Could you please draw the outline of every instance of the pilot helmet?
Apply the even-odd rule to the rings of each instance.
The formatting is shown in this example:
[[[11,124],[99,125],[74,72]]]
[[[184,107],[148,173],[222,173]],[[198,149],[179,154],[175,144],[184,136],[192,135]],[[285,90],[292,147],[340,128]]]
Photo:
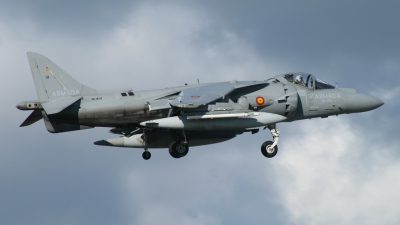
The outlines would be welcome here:
[[[297,75],[295,81],[295,83],[299,84],[304,82],[303,81],[303,80],[301,75]]]

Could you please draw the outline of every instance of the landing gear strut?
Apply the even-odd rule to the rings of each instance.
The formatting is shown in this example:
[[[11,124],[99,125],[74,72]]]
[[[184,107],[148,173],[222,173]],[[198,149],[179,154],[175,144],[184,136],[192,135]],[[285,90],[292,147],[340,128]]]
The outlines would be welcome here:
[[[278,146],[277,146],[279,138],[279,132],[277,128],[276,129],[276,124],[272,124],[267,126],[267,128],[271,130],[270,131],[273,137],[274,142],[270,141],[267,141],[263,143],[261,147],[261,151],[264,156],[268,158],[272,158],[273,157],[277,154],[278,150]]]
[[[148,151],[147,140],[146,130],[144,129],[143,130],[144,147],[144,152],[142,154],[143,159],[148,160],[151,158],[151,153]]]

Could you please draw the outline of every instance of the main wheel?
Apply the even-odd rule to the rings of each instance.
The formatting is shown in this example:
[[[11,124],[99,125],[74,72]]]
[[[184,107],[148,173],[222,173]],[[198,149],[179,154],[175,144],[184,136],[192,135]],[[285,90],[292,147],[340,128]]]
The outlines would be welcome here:
[[[143,159],[147,160],[151,158],[151,153],[148,151],[144,151],[142,155]]]
[[[171,156],[175,158],[179,158],[184,156],[188,153],[189,149],[188,145],[181,142],[172,142],[169,148],[169,152]]]
[[[261,151],[264,156],[268,158],[272,158],[273,157],[277,154],[278,150],[278,146],[276,146],[272,149],[269,149],[270,145],[271,147],[273,143],[272,141],[267,141],[263,143],[261,147]]]

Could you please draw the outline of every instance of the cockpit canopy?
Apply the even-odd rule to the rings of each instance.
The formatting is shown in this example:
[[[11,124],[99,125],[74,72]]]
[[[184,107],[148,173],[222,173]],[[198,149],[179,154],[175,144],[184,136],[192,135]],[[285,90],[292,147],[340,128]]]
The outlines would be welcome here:
[[[310,74],[301,72],[296,72],[298,73],[290,73],[283,75],[283,79],[284,78],[289,82],[297,85],[304,86],[310,88],[314,88],[314,84],[315,85],[315,89],[334,89],[336,88],[332,85],[317,78]]]

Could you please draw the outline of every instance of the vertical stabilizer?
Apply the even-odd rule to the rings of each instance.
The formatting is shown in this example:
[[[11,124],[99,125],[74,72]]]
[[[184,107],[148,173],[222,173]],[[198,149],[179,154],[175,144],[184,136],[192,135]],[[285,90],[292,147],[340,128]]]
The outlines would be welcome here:
[[[37,93],[38,97],[40,101],[46,100],[50,100],[60,98],[64,98],[70,96],[76,96],[96,94],[97,90],[86,87],[78,82],[59,67],[54,63],[44,56],[40,54],[31,52],[27,52],[27,54],[31,70]]]

